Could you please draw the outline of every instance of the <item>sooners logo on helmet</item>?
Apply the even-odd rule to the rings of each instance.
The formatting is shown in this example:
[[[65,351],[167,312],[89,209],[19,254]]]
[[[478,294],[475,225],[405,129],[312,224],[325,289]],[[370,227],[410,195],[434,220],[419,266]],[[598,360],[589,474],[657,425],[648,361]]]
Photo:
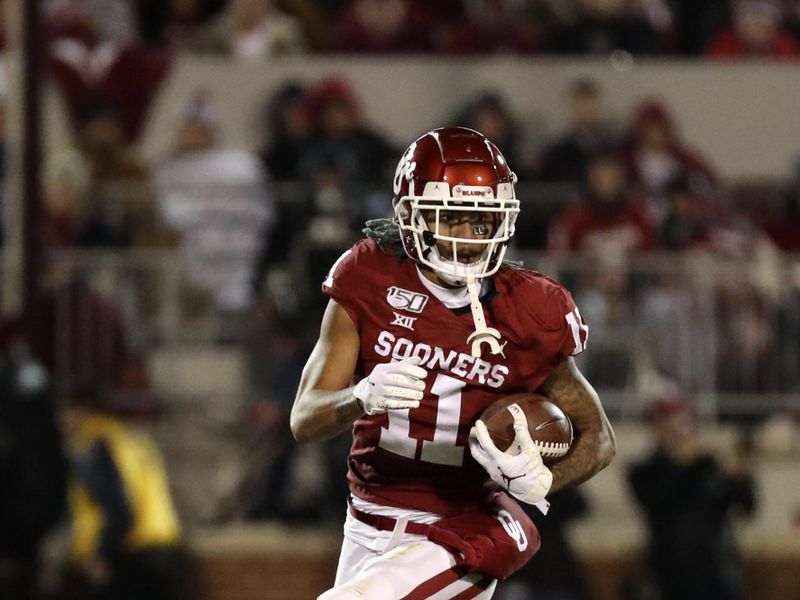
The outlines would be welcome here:
[[[428,182],[446,182],[452,190],[455,185],[470,186],[491,187],[496,197],[498,183],[513,184],[516,179],[498,148],[482,134],[474,130],[461,127],[449,127],[432,130],[420,137],[409,146],[403,155],[395,172],[394,185],[395,202],[404,196],[420,195]]]

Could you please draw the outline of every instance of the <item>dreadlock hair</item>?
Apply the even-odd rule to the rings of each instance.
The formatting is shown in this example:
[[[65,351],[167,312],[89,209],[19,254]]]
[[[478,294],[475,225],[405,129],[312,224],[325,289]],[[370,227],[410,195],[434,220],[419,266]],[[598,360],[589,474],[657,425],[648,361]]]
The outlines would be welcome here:
[[[367,220],[362,231],[367,238],[375,241],[381,249],[388,254],[401,256],[405,253],[403,248],[399,225],[395,219],[383,218]]]

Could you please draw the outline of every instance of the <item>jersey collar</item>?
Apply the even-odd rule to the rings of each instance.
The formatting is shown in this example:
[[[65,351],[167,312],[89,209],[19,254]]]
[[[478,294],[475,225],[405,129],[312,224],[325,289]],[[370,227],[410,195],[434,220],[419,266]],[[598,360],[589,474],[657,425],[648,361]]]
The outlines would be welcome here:
[[[441,286],[427,279],[420,269],[418,265],[414,265],[421,284],[446,307],[459,314],[465,311],[469,311],[470,300],[468,291],[466,286],[455,288],[449,288]],[[491,277],[481,278],[479,295],[483,304],[487,304],[495,296],[495,289]]]

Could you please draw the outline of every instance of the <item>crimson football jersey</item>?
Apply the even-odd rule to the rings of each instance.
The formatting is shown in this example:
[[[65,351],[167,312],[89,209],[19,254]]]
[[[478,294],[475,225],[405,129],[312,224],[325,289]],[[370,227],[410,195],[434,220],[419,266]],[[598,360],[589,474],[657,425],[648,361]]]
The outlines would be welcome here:
[[[569,293],[555,281],[541,274],[504,265],[491,279],[490,287],[481,299],[488,327],[496,328],[502,336],[503,354],[491,355],[486,345],[482,357],[472,357],[467,339],[475,329],[469,305],[459,309],[449,309],[424,286],[415,262],[404,256],[387,255],[371,240],[362,240],[345,252],[333,266],[322,290],[346,310],[360,334],[360,353],[355,375],[356,381],[368,375],[376,365],[417,355],[428,372],[424,397],[419,407],[357,418],[353,426],[353,442],[348,462],[350,492],[361,499],[380,504],[452,515],[481,506],[495,487],[484,470],[473,460],[467,446],[470,428],[490,404],[511,393],[535,391],[561,361],[584,350],[588,331]]]

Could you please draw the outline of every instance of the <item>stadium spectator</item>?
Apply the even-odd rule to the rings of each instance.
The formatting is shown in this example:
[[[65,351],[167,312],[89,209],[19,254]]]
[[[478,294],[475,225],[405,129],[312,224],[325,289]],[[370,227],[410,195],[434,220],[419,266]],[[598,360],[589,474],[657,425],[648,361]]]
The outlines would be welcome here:
[[[695,267],[689,259],[680,260],[677,256],[671,265],[666,265],[648,277],[646,291],[639,296],[631,311],[635,315],[638,328],[637,355],[639,365],[646,365],[643,370],[681,381],[689,389],[698,389],[707,384],[710,363],[707,348],[696,343],[696,339],[707,339],[714,334],[714,323],[703,310],[704,305],[697,301],[696,280],[692,278],[692,273],[701,273],[699,277],[708,277],[701,269],[708,263],[699,262]]]
[[[225,0],[171,0],[167,1],[159,0],[135,0],[134,5],[138,17],[139,33],[142,42],[148,45],[167,45],[179,49],[186,49],[191,47],[197,34],[208,21],[214,17],[224,8]]]
[[[303,134],[306,126],[305,119],[310,117],[315,133],[309,141],[291,142],[300,146],[297,153],[299,162],[290,169],[296,181],[304,185],[284,187],[274,229],[261,244],[261,251],[253,276],[253,283],[264,300],[278,310],[300,311],[321,310],[325,306],[314,303],[321,300],[316,288],[327,273],[330,264],[357,238],[363,219],[385,214],[389,207],[385,197],[378,197],[377,207],[371,207],[372,189],[386,165],[380,156],[389,156],[388,142],[361,124],[359,110],[349,86],[342,80],[327,78],[312,88],[311,97],[298,106],[295,95],[303,92],[298,88],[289,88],[286,92],[290,106],[287,125],[277,124],[276,129],[286,128],[293,129],[295,138]],[[282,273],[291,269],[303,274],[288,286]],[[279,165],[284,155],[277,146],[272,153]],[[282,318],[293,318],[288,313]]]
[[[649,211],[654,220],[659,224],[663,221],[665,210],[665,199],[664,195],[667,184],[680,174],[698,180],[694,185],[714,186],[717,182],[717,176],[701,156],[684,142],[673,117],[662,102],[652,99],[647,99],[638,104],[634,110],[627,140],[624,145],[624,152],[629,180],[647,201]]]
[[[780,377],[781,363],[776,359],[781,336],[777,323],[783,283],[780,273],[781,257],[759,222],[746,207],[729,205],[724,212],[719,211],[715,214],[710,231],[710,246],[715,258],[714,277],[705,281],[713,286],[713,298],[717,339],[726,340],[716,351],[717,390],[736,393],[779,391],[784,384]],[[764,203],[757,203],[751,210],[765,212]],[[724,403],[720,409],[725,413]]]
[[[251,424],[257,432],[256,441],[247,451],[249,474],[238,490],[238,500],[245,518],[252,521],[275,520],[297,523],[306,526],[313,524],[338,528],[341,523],[340,519],[342,499],[347,493],[346,485],[341,476],[341,470],[349,449],[349,439],[337,438],[324,442],[317,460],[322,477],[318,486],[304,486],[302,498],[290,497],[289,490],[292,480],[304,464],[297,460],[299,453],[288,426],[288,419],[296,387],[291,377],[301,375],[304,361],[310,351],[308,324],[296,314],[295,318],[275,320],[264,339],[265,345],[258,364],[262,386],[259,386],[257,402],[253,406]],[[307,322],[311,312],[303,315]]]
[[[48,377],[43,367],[29,355],[27,347],[20,338],[13,339],[9,330],[0,324],[0,441],[0,479],[3,483],[3,492],[0,496],[0,598],[11,600],[32,600],[40,598],[41,571],[40,552],[43,539],[56,525],[66,506],[66,462],[63,454]]]
[[[757,58],[792,59],[800,56],[800,43],[792,34],[782,29],[782,4],[776,0],[734,0],[732,27],[721,32],[710,41],[706,49],[706,54],[712,58],[725,59]]]
[[[135,246],[165,245],[169,243],[170,235],[158,222],[153,210],[152,197],[144,173],[140,173],[135,153],[120,153],[120,178],[93,179],[91,162],[74,148],[66,148],[48,156],[45,164],[44,209],[44,241],[49,248],[121,248]],[[98,166],[98,171],[109,177],[117,169],[110,164],[116,152],[111,146],[91,143],[93,154],[100,152],[101,147],[108,148],[108,163]]]
[[[342,5],[346,4],[348,0],[284,0],[278,5],[297,20],[303,32],[304,39],[309,50],[317,52],[329,50],[332,46],[335,34],[334,22],[340,11]]]
[[[448,54],[461,55],[473,55],[499,53],[509,53],[525,55],[535,54],[542,51],[545,45],[543,25],[552,18],[545,6],[537,5],[536,10],[518,12],[510,10],[506,3],[496,0],[479,0],[465,3],[465,14],[462,19],[454,21],[450,27],[443,27],[436,32],[437,47]]]
[[[37,320],[30,342],[32,354],[41,361],[54,380],[58,392],[63,386],[94,386],[104,390],[121,390],[140,365],[136,350],[131,342],[121,307],[111,298],[94,289],[85,274],[57,263],[46,274],[44,290],[34,307]]]
[[[342,12],[336,22],[334,40],[332,50],[347,53],[390,53],[429,52],[434,49],[430,26],[424,19],[425,14],[414,0],[353,0]]]
[[[159,161],[154,170],[159,209],[164,220],[180,237],[180,247],[193,292],[201,304],[205,304],[204,296],[210,296],[212,307],[226,313],[235,313],[250,306],[251,298],[250,278],[259,242],[273,219],[272,197],[260,163],[255,156],[247,152],[224,147],[218,138],[217,121],[211,99],[206,92],[197,92],[189,98],[183,111],[172,154]]]
[[[662,598],[689,600],[709,599],[734,600],[740,597],[739,558],[730,518],[735,511],[749,516],[755,511],[756,498],[753,480],[743,457],[738,457],[729,468],[723,467],[711,452],[703,448],[691,408],[679,391],[670,391],[655,399],[648,408],[646,416],[651,429],[654,446],[649,456],[630,466],[628,475],[631,489],[645,516],[649,532],[647,563],[650,578]]]
[[[320,81],[309,90],[308,107],[313,129],[312,138],[300,163],[302,173],[317,172],[322,165],[334,165],[336,173],[349,183],[376,185],[392,178],[393,164],[396,152],[391,143],[366,123],[354,91],[346,80],[336,77],[329,77]]]
[[[587,165],[591,157],[597,150],[614,146],[615,138],[604,105],[604,95],[601,86],[597,81],[587,78],[580,78],[571,82],[565,91],[565,106],[567,113],[567,129],[546,145],[540,156],[535,171],[537,178],[549,181],[581,183],[585,181]]]
[[[72,147],[49,155],[45,163],[44,184],[44,241],[48,248],[67,248],[81,245],[82,232],[86,213],[86,204],[91,182],[90,166],[80,153]]]
[[[150,105],[171,66],[171,53],[167,48],[147,47],[134,40],[126,42],[104,38],[99,26],[83,11],[56,12],[48,23],[50,32],[50,70],[63,97],[74,126],[79,127],[85,107],[100,97],[113,108],[118,117],[123,138],[128,143],[135,141],[142,133]]]
[[[630,194],[626,183],[624,166],[621,157],[614,151],[600,151],[591,158],[588,169],[584,196],[576,203],[563,211],[553,224],[548,241],[549,250],[558,253],[580,252],[591,256],[613,258],[628,256],[635,252],[655,249],[657,242],[657,235],[641,201]]]
[[[262,308],[261,348],[253,355],[253,377],[258,383],[260,401],[256,412],[263,415],[286,415],[294,400],[295,388],[287,385],[287,374],[299,374],[318,334],[317,323],[325,308],[326,298],[317,291],[333,263],[359,236],[362,223],[372,216],[384,216],[391,208],[385,195],[372,196],[372,188],[377,182],[390,178],[395,156],[387,141],[364,125],[355,97],[347,82],[329,77],[311,88],[305,107],[314,127],[314,135],[296,168],[296,177],[309,185],[295,188],[284,194],[273,231],[263,243],[253,280]],[[321,468],[325,482],[324,490],[308,490],[306,504],[287,503],[287,486],[296,465],[297,446],[292,442],[287,419],[278,420],[273,428],[271,419],[264,425],[272,444],[262,470],[250,483],[246,502],[248,518],[257,519],[301,519],[305,522],[336,522],[340,517],[341,499],[347,492],[341,477],[341,465],[347,453],[347,441],[340,438],[325,443]],[[275,368],[264,369],[265,356]]]
[[[627,5],[623,0],[581,0],[579,12],[574,20],[555,33],[553,50],[562,54],[605,55],[617,50],[621,50],[634,54],[657,54],[663,51],[663,44],[659,34],[640,7]]]
[[[149,171],[134,145],[126,142],[117,111],[113,105],[102,98],[96,98],[82,107],[76,139],[77,148],[90,167],[91,185],[84,209],[81,242],[82,246],[119,247],[131,246],[140,247],[162,246],[171,244],[171,236],[159,219],[155,209]]]
[[[730,21],[730,0],[705,0],[701,3],[694,0],[669,0],[673,16],[673,30],[670,36],[674,47],[678,53],[696,56],[703,54],[710,40],[726,27]]]
[[[160,449],[144,428],[132,426],[112,413],[105,398],[98,390],[78,388],[70,391],[67,405],[62,410],[61,421],[64,432],[68,436],[71,462],[70,507],[72,542],[71,565],[85,587],[84,596],[100,600],[176,600],[190,597],[187,561],[182,545],[182,533],[173,504]]]
[[[719,288],[716,309],[718,316],[718,335],[727,342],[717,352],[717,390],[734,393],[779,391],[781,383],[779,376],[780,367],[776,360],[778,331],[776,331],[772,304],[759,287],[750,282],[741,282],[738,287],[728,282]],[[723,405],[720,410],[724,416],[726,411]]]
[[[520,152],[520,145],[523,132],[523,128],[503,98],[496,92],[487,90],[478,94],[465,105],[457,114],[454,120],[455,125],[462,126],[477,130],[491,139],[496,140],[499,146],[505,148],[504,155],[506,159],[512,166],[521,165]]]
[[[259,424],[269,444],[256,449],[252,454],[263,466],[243,488],[247,516],[252,519],[277,519],[339,524],[342,497],[348,492],[341,476],[341,466],[347,454],[349,441],[341,437],[325,442],[321,464],[324,482],[322,490],[307,490],[301,503],[288,501],[287,489],[296,467],[297,445],[293,442],[287,418],[295,396],[296,385],[292,375],[299,377],[305,360],[312,348],[318,332],[317,321],[325,309],[325,297],[318,293],[318,287],[333,263],[359,236],[360,226],[368,215],[367,189],[344,177],[334,162],[316,163],[307,175],[310,185],[306,192],[284,197],[285,203],[279,207],[276,226],[264,244],[253,278],[262,308],[258,345],[251,356],[251,375],[259,399],[254,414],[264,417]]]
[[[88,161],[90,165],[92,177],[101,180],[131,180],[146,177],[147,170],[135,147],[125,139],[122,124],[119,113],[111,100],[105,97],[95,96],[82,105],[78,116],[76,138],[78,148]]]
[[[306,44],[300,23],[290,15],[280,10],[272,0],[230,0],[226,10],[197,34],[195,49],[233,57],[240,60],[256,62],[275,57],[300,54],[305,51]]]
[[[775,214],[769,215],[765,222],[765,229],[771,240],[782,250],[786,252],[800,252],[800,160],[784,191],[784,204]]]
[[[246,453],[247,459],[246,472],[236,491],[232,516],[243,516],[251,520],[289,520],[300,513],[308,520],[310,508],[316,501],[316,495],[305,494],[308,505],[294,506],[287,498],[287,492],[294,469],[297,446],[293,442],[287,422],[294,393],[294,377],[299,376],[302,369],[302,359],[310,350],[304,335],[299,333],[303,326],[300,316],[283,306],[276,310],[271,310],[252,325],[258,329],[257,345],[251,346],[251,386],[255,400],[252,406],[251,430],[255,441]]]
[[[591,320],[596,339],[582,368],[599,386],[622,387],[629,376],[631,365],[630,351],[626,346],[615,342],[632,323],[632,275],[628,266],[630,256],[657,248],[657,231],[648,216],[643,202],[629,190],[621,157],[615,150],[601,150],[590,159],[583,196],[557,216],[551,226],[548,238],[548,250],[555,254],[579,253],[586,262],[574,284],[576,298],[586,319]]]
[[[800,40],[800,3],[796,0],[789,0],[784,3],[783,24],[783,29],[791,34],[796,39]]]
[[[267,114],[269,130],[260,155],[265,167],[275,181],[299,181],[304,179],[299,167],[300,161],[305,152],[310,141],[312,127],[306,103],[306,90],[302,84],[290,82],[281,87],[269,100]]]
[[[653,371],[682,382],[689,389],[696,389],[706,381],[709,364],[707,351],[693,342],[697,339],[704,339],[713,335],[714,324],[703,311],[704,304],[698,300],[698,280],[694,277],[703,278],[709,299],[713,294],[709,286],[713,285],[706,272],[714,250],[713,235],[715,223],[710,199],[705,189],[697,187],[689,177],[679,175],[666,186],[667,206],[665,218],[660,227],[660,247],[675,254],[675,258],[641,279],[647,281],[646,292],[638,297],[634,312],[640,334],[639,353],[640,364],[645,364]]]
[[[368,191],[357,181],[346,178],[334,162],[323,162],[315,163],[308,175],[310,186],[302,193],[288,197],[277,213],[277,220],[274,228],[263,241],[253,280],[258,290],[268,295],[266,299],[278,309],[282,307],[298,312],[296,317],[307,320],[308,311],[318,312],[324,309],[324,301],[316,292],[318,282],[326,276],[330,266],[358,236],[359,226],[367,215],[368,205],[367,201]],[[292,270],[291,284],[279,271],[287,275]]]
[[[665,188],[665,193],[667,200],[667,211],[661,226],[660,240],[663,249],[673,251],[683,251],[706,248],[710,247],[711,210],[708,199],[702,188],[702,182],[697,181],[685,175],[679,175],[668,183]]]

